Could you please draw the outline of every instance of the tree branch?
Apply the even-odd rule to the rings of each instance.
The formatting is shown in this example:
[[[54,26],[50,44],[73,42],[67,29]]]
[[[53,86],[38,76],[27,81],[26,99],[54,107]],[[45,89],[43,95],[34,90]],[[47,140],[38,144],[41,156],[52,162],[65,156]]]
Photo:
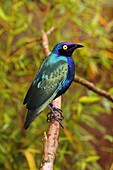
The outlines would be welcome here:
[[[43,148],[43,155],[40,165],[40,170],[53,170],[53,166],[56,152],[58,147],[58,141],[60,125],[59,125],[58,121],[57,121],[54,119],[52,119],[49,126],[48,133],[49,134],[44,133],[43,144],[44,145]],[[45,33],[42,29],[42,44],[45,55],[47,56],[51,53],[50,52],[48,45],[48,40],[47,33]],[[53,101],[54,106],[58,108],[61,108],[61,97],[59,97]],[[54,29],[51,29],[47,32],[49,33]],[[59,113],[58,114],[57,112],[58,116],[60,116]]]
[[[76,82],[84,86],[90,90],[91,90],[99,95],[104,97],[113,102],[113,96],[111,94],[104,90],[100,89],[96,87],[95,86],[94,84],[78,76],[75,76],[74,81],[75,82]]]

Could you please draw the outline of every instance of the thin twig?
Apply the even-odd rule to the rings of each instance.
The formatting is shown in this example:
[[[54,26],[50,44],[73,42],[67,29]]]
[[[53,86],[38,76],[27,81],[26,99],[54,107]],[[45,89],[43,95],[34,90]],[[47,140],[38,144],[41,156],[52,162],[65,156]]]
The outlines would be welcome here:
[[[10,56],[11,57],[15,55],[17,55],[22,51],[26,49],[24,48],[26,48],[33,43],[41,42],[42,39],[40,38],[36,38],[28,42],[25,42],[22,47],[18,48],[11,53]]]
[[[53,166],[56,152],[58,147],[58,141],[60,125],[59,126],[58,120],[57,122],[54,118],[50,123],[48,131],[48,134],[44,133],[43,146],[44,144],[43,151],[44,149],[43,153],[43,157],[40,164],[40,170],[53,170]],[[51,53],[50,52],[48,45],[48,40],[47,33],[46,34],[42,29],[42,44],[45,55],[47,56]],[[53,101],[54,106],[58,108],[61,108],[61,97],[59,97]],[[54,29],[51,29],[48,33],[50,33],[50,31]],[[59,114],[58,112],[57,114]]]
[[[113,96],[111,94],[104,90],[100,89],[96,87],[95,86],[94,84],[78,76],[75,76],[74,81],[75,82],[76,82],[84,86],[90,90],[91,90],[99,95],[104,97],[113,102]]]
[[[55,29],[55,27],[51,27],[46,33],[48,35],[50,35]]]
[[[11,53],[10,56],[11,57],[15,55],[18,55],[19,52],[23,50],[25,50],[25,48],[26,48],[30,45],[34,43],[41,42],[42,40],[43,43],[44,41],[43,42],[42,39],[42,37],[38,37],[40,38],[36,38],[28,42],[25,42],[22,47],[18,48]],[[55,27],[51,27],[46,33],[46,35],[50,35],[55,29]],[[44,46],[43,45],[43,47],[44,47]],[[47,49],[48,49],[48,48],[47,47]],[[46,52],[46,54],[47,54],[47,53]]]
[[[48,42],[47,33],[44,32],[44,30],[42,30],[42,45],[45,55],[47,56],[51,53],[48,47]]]

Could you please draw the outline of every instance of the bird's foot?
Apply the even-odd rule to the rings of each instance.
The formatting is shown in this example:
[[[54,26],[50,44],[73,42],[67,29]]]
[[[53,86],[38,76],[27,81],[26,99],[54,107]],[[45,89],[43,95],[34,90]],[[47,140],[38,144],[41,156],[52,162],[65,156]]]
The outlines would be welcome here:
[[[61,122],[64,117],[61,109],[55,107],[54,105],[50,104],[48,106],[51,111],[51,113],[50,111],[47,115],[47,122],[51,121],[53,119],[57,120],[62,128],[63,128],[65,127],[61,124],[63,123]],[[61,117],[58,116],[56,112],[57,110],[58,114],[59,112]]]
[[[53,110],[54,111],[58,111],[56,112],[60,113],[61,119],[65,118],[64,117],[61,109],[60,109],[56,107],[52,104],[49,104],[48,106],[51,111]]]
[[[64,125],[63,127],[61,120],[62,122],[62,118],[59,118],[55,112],[54,111],[54,115],[53,112],[49,112],[47,115],[47,122],[51,121],[53,119],[57,120],[62,128],[64,128]]]

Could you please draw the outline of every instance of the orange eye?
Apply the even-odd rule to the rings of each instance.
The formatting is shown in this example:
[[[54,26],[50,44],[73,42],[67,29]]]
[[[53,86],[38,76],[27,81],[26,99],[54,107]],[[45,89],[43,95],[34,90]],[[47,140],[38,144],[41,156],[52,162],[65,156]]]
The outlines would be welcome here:
[[[65,50],[67,50],[68,46],[66,45],[64,45],[63,48]]]

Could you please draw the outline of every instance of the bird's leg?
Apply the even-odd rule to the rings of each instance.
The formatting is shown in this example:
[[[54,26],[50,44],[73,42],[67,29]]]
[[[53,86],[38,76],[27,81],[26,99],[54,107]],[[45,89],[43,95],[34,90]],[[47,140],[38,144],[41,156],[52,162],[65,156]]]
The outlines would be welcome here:
[[[50,106],[53,110],[58,112],[59,114],[60,112],[61,117],[61,121],[64,117],[61,109],[57,108],[52,104],[51,103],[49,104]],[[50,110],[51,110],[51,109],[50,108]]]
[[[47,115],[47,121],[49,121],[54,118],[54,119],[58,121],[62,128],[63,128],[65,127],[61,124],[63,123],[61,122],[64,117],[62,113],[62,110],[58,108],[57,109],[54,105],[50,104],[48,106],[51,111],[51,113],[50,111]],[[59,112],[61,116],[61,118],[58,117],[55,111]]]

